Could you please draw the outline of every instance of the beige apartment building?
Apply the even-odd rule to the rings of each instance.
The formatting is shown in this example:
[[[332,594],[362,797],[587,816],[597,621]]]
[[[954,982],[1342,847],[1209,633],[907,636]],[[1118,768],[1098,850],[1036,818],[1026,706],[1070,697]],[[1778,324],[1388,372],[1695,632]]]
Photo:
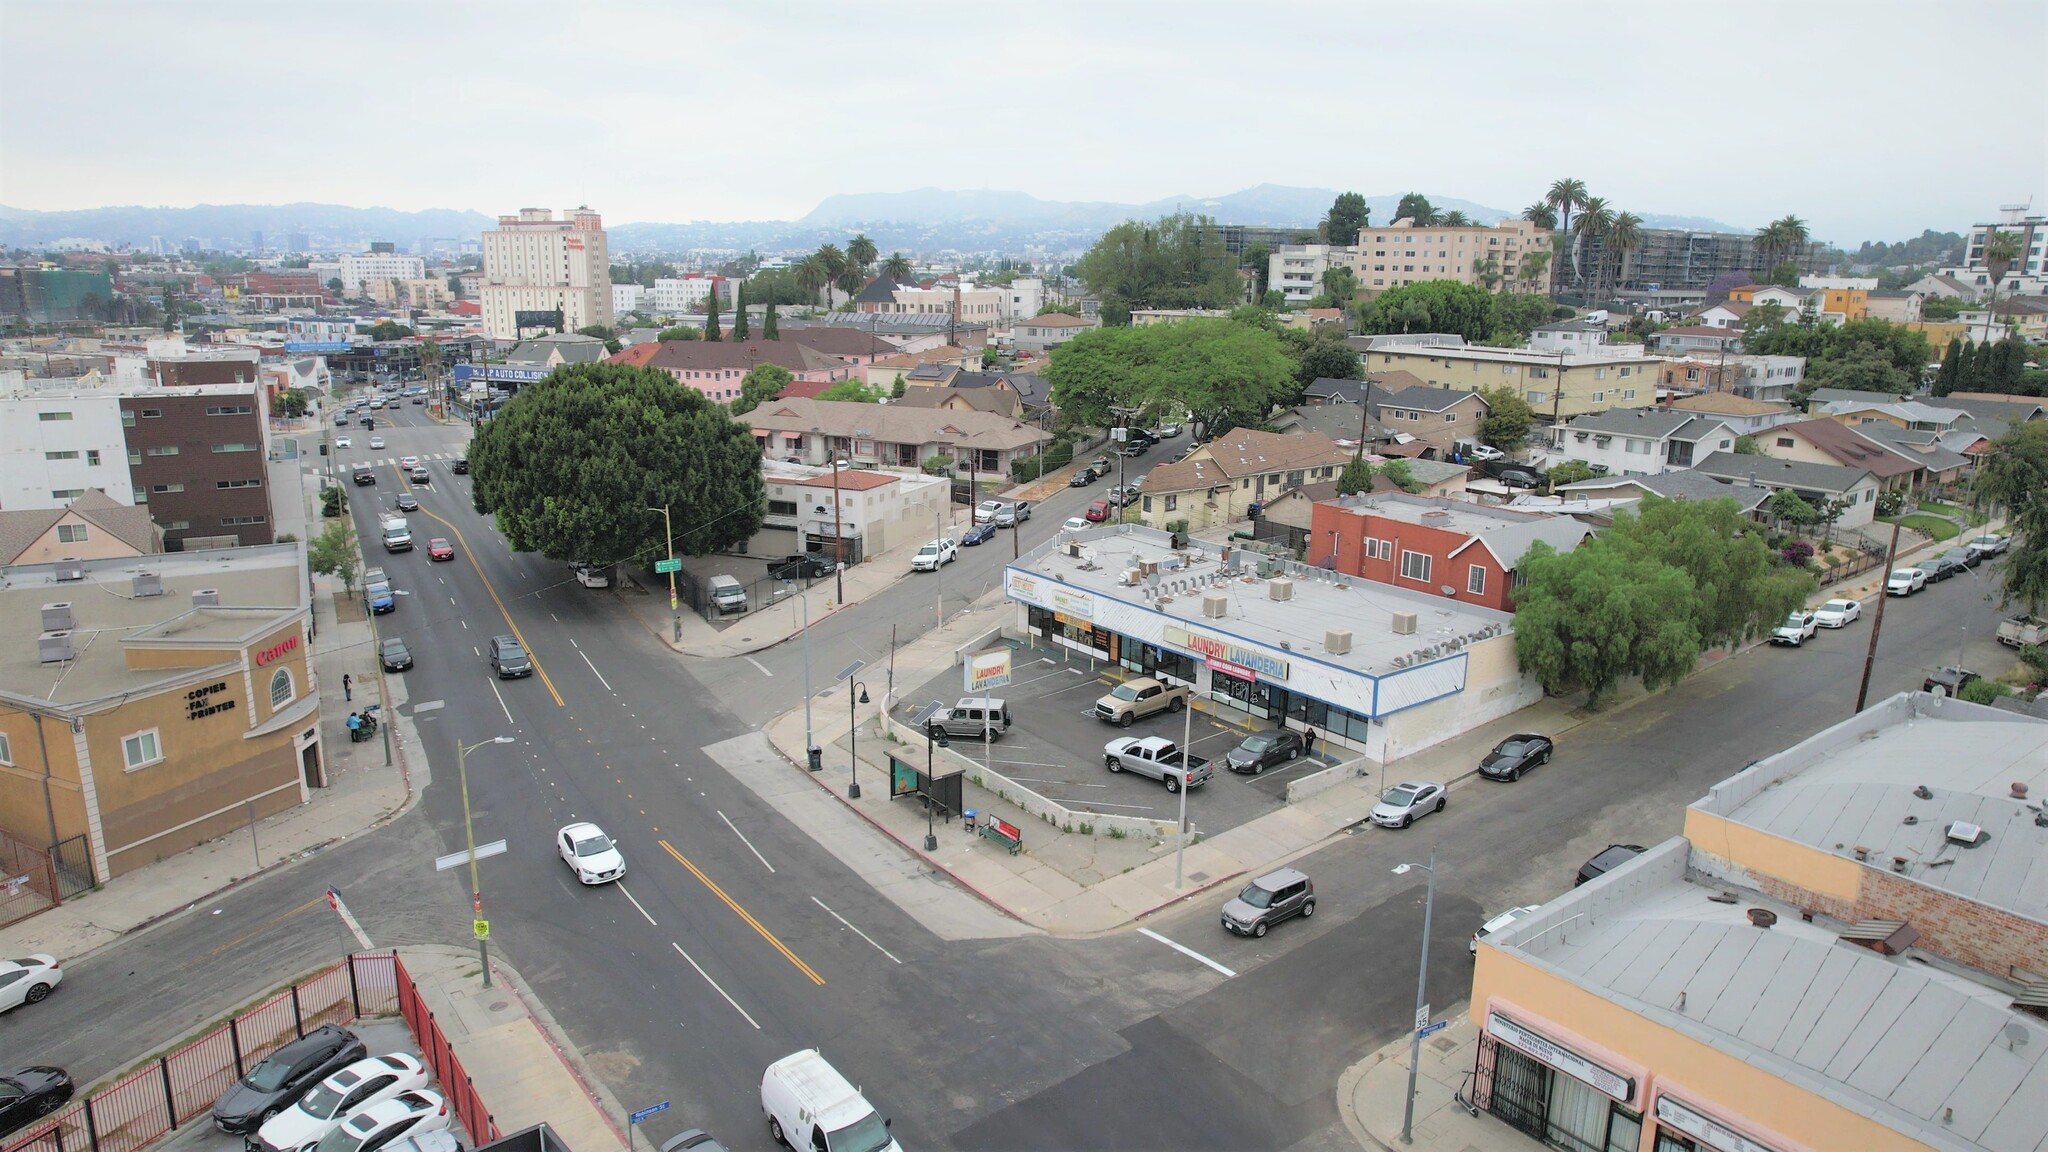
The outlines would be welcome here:
[[[1552,269],[1546,264],[1541,276],[1529,281],[1521,277],[1521,261],[1529,252],[1550,252],[1553,232],[1514,216],[1491,227],[1416,226],[1404,218],[1386,226],[1363,228],[1359,235],[1355,263],[1360,289],[1369,295],[1395,287],[1430,280],[1449,280],[1483,286],[1483,276],[1489,269],[1500,278],[1493,286],[1523,292],[1548,293]]]
[[[607,236],[599,214],[581,206],[558,219],[551,208],[527,208],[512,216],[499,216],[497,228],[481,234],[485,272],[481,303],[486,332],[494,339],[519,339],[518,312],[562,312],[566,332],[592,325],[612,325],[613,317]]]
[[[1464,345],[1457,337],[1430,336],[1424,339],[1458,341],[1453,343],[1402,342],[1412,338],[1397,336],[1351,338],[1370,371],[1405,370],[1430,387],[1470,392],[1505,386],[1520,394],[1538,415],[1559,420],[1586,413],[1655,405],[1661,362],[1642,356],[1640,346],[1622,344],[1613,352],[1574,354]]]

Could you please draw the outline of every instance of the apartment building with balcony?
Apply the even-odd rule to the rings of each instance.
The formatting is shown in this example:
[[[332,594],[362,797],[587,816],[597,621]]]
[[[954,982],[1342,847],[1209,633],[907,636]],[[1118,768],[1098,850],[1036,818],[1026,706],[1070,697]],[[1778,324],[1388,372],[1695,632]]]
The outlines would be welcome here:
[[[529,208],[498,218],[498,227],[481,234],[485,278],[481,290],[482,315],[487,333],[494,339],[513,340],[521,335],[520,313],[561,312],[563,331],[574,331],[590,325],[611,326],[614,318],[609,267],[608,241],[600,214],[581,206],[558,217],[550,208]]]
[[[1449,228],[1438,225],[1417,226],[1405,218],[1388,225],[1364,227],[1359,233],[1354,264],[1361,290],[1369,294],[1426,280],[1451,280],[1472,285],[1508,287],[1520,292],[1548,293],[1554,270],[1547,264],[1533,280],[1522,275],[1522,258],[1533,252],[1550,253],[1553,233],[1519,217],[1509,217],[1495,225]]]

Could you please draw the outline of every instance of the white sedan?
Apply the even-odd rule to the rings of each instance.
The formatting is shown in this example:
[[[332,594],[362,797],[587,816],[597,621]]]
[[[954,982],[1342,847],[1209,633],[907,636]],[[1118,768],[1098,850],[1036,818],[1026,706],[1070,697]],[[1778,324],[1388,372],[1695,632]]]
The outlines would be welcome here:
[[[1080,516],[1066,518],[1062,525],[1062,531],[1079,531],[1094,527],[1092,523]]]
[[[1817,612],[1802,609],[1791,612],[1782,624],[1772,632],[1769,638],[1770,643],[1797,647],[1802,646],[1804,641],[1814,636],[1817,624]]]
[[[430,1078],[424,1066],[415,1057],[402,1053],[393,1053],[354,1062],[326,1079],[287,1110],[264,1122],[257,1135],[265,1152],[295,1152],[316,1144],[356,1112],[405,1092],[426,1088]]]
[[[420,459],[416,456],[402,456],[399,462],[402,468],[409,470],[420,465]]]
[[[1816,623],[1821,627],[1836,629],[1860,619],[1861,605],[1859,601],[1851,599],[1831,599],[1822,605],[1815,613]]]
[[[372,1104],[353,1113],[319,1140],[313,1147],[318,1152],[373,1152],[403,1137],[411,1137],[448,1128],[451,1120],[449,1106],[440,1094],[424,1089],[414,1089]]]
[[[1477,945],[1480,939],[1505,928],[1520,918],[1540,910],[1540,906],[1531,905],[1514,908],[1488,920],[1484,924],[1472,937],[1468,945],[1468,952],[1476,958]]]
[[[386,445],[385,440],[380,436],[373,436],[369,442],[370,449],[383,449]]]
[[[1388,790],[1370,812],[1370,821],[1384,827],[1403,828],[1422,816],[1443,810],[1447,802],[1447,790],[1442,784],[1410,780]]]
[[[0,960],[0,1011],[40,1002],[60,983],[63,975],[58,960],[50,954],[35,954],[20,959]]]
[[[1499,449],[1490,445],[1480,444],[1475,444],[1465,454],[1471,460],[1481,462],[1506,459],[1506,453]]]
[[[1890,595],[1907,596],[1924,588],[1927,581],[1927,574],[1924,570],[1913,567],[1895,569],[1889,574],[1886,584],[1886,593]]]
[[[592,823],[581,822],[562,827],[557,834],[558,851],[582,884],[593,885],[614,881],[623,877],[625,866],[622,854],[600,827]]]
[[[948,537],[928,542],[914,556],[910,566],[913,571],[935,571],[944,564],[953,562],[958,559],[958,543]]]
[[[344,436],[335,437],[334,446],[337,448],[348,448],[352,447],[352,437]]]

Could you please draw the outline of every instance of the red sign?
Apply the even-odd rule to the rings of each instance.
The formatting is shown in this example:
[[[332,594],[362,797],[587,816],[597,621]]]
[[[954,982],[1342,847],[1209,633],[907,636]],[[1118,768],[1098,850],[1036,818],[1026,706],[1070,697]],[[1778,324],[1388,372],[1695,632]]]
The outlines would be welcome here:
[[[255,661],[259,667],[278,660],[298,648],[300,644],[300,639],[296,634],[281,642],[258,652]]]
[[[1212,672],[1220,672],[1248,682],[1257,680],[1257,673],[1253,669],[1211,656],[1205,657],[1205,663]]]

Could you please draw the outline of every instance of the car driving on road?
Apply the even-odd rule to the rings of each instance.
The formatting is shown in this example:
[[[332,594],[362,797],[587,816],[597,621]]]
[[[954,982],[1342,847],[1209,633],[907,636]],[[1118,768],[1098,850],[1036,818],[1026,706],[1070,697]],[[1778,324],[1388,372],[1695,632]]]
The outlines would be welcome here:
[[[560,854],[580,882],[586,885],[594,885],[617,880],[623,877],[625,870],[624,860],[615,843],[594,823],[580,822],[565,826],[558,831],[557,844]]]

